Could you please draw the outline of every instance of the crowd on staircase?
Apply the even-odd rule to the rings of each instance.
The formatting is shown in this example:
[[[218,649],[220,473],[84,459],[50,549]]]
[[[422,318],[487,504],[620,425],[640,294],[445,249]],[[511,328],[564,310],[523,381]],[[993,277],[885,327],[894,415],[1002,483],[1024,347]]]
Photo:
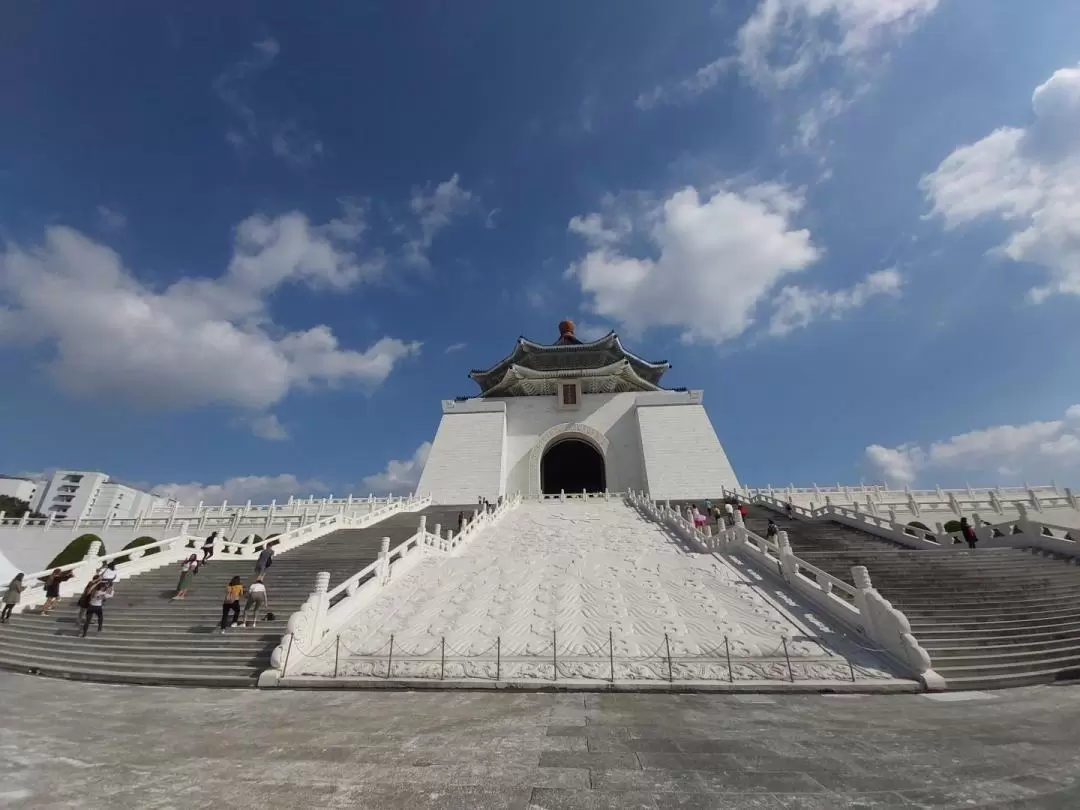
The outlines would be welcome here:
[[[247,627],[250,613],[252,628],[257,627],[260,611],[273,621],[273,614],[268,612],[268,600],[265,576],[274,559],[273,547],[268,546],[262,550],[255,563],[253,582],[245,589],[239,576],[235,576],[227,583],[219,630],[224,634],[228,627]],[[96,619],[98,633],[103,630],[105,603],[116,595],[115,587],[119,579],[115,560],[104,563],[93,575],[82,591],[77,603],[78,611],[76,630],[82,637],[86,636],[92,621]],[[219,533],[215,531],[203,541],[201,561],[194,552],[180,564],[180,575],[172,601],[185,599],[199,569],[212,558]],[[60,586],[75,574],[58,568],[42,579],[46,598],[40,612],[48,616],[60,598]],[[4,594],[0,623],[9,623],[26,587],[25,574],[20,572],[10,581]],[[241,618],[240,599],[247,596]],[[232,613],[231,624],[227,619]]]

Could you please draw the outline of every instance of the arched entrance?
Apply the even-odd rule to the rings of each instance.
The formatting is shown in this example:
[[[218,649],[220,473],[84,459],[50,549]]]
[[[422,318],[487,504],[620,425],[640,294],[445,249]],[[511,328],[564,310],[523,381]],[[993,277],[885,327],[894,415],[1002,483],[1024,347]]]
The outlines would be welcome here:
[[[562,490],[568,493],[593,492],[604,492],[606,488],[606,473],[603,456],[592,444],[581,439],[567,438],[555,442],[548,447],[541,458],[540,466],[541,492],[545,494],[559,494]]]

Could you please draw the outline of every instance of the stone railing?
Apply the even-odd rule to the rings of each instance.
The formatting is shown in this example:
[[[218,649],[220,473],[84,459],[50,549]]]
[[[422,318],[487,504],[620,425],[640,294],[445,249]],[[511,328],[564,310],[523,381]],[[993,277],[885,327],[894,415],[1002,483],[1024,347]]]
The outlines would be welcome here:
[[[71,577],[62,583],[60,591],[62,598],[80,594],[98,569],[109,562],[124,558],[128,558],[116,566],[119,582],[138,574],[178,562],[190,553],[187,545],[198,538],[182,533],[172,538],[99,556],[100,541],[91,542],[83,559],[77,562],[59,567],[61,573],[71,573]],[[18,605],[19,610],[23,611],[43,605],[46,600],[43,579],[53,572],[55,568],[24,575],[24,582],[27,586]]]
[[[747,529],[738,510],[733,515],[734,525],[713,533],[709,524],[697,528],[688,515],[681,514],[667,503],[657,504],[642,493],[632,493],[627,497],[630,503],[658,522],[669,527],[700,553],[738,553],[765,572],[783,579],[794,591],[861,636],[877,649],[885,651],[895,662],[919,678],[926,688],[932,690],[944,689],[945,681],[932,669],[930,657],[913,636],[907,618],[874,588],[865,566],[852,567],[853,586],[795,556],[786,532],[780,532],[776,541],[756,534]]]
[[[329,588],[330,572],[317,573],[314,590],[299,610],[289,617],[286,633],[271,655],[271,668],[260,675],[260,686],[273,685],[281,678],[301,670],[306,659],[320,657],[336,635],[379,591],[390,583],[392,570],[399,576],[414,565],[426,553],[456,553],[481,531],[497,522],[509,511],[522,503],[520,495],[504,499],[501,505],[490,511],[475,513],[457,535],[442,536],[427,530],[426,516],[421,516],[417,532],[393,549],[389,548],[389,537],[383,538],[379,556],[374,562],[348,577],[333,589]]]
[[[43,518],[30,517],[30,512],[18,518],[6,517],[0,510],[0,528],[17,530],[30,529],[67,530],[74,532],[95,529],[126,529],[134,533],[161,530],[167,531],[185,521],[198,533],[216,530],[234,536],[242,532],[246,534],[269,530],[272,526],[285,524],[287,530],[292,528],[291,524],[305,525],[333,514],[362,516],[383,508],[415,500],[414,495],[381,499],[365,499],[306,502],[285,505],[249,506],[178,507],[170,510],[154,509],[132,518],[67,519],[57,517],[55,513]]]
[[[365,528],[393,514],[400,512],[417,511],[430,505],[431,501],[430,495],[422,498],[412,498],[395,501],[373,511],[357,516],[345,514],[332,514],[317,521],[257,542],[248,542],[244,539],[236,540],[218,538],[214,545],[215,554],[229,555],[244,558],[257,557],[267,543],[273,543],[276,554],[284,552],[341,529],[356,529]]]
[[[873,514],[883,514],[887,509],[919,518],[924,513],[949,513],[957,516],[978,511],[1005,516],[1006,512],[1060,510],[1080,511],[1080,500],[1068,487],[1061,491],[1055,486],[1027,486],[1023,487],[975,489],[892,490],[878,485],[849,487],[838,485],[834,488],[798,488],[794,487],[745,489],[733,494],[748,500],[759,495],[815,508],[819,506],[840,504],[846,507],[861,508]]]
[[[618,492],[610,492],[606,490],[603,492],[589,492],[584,490],[581,492],[567,492],[561,489],[560,493],[544,493],[536,496],[536,500],[544,501],[589,500],[605,500],[620,499],[624,497],[624,493]]]
[[[831,520],[882,537],[912,548],[928,550],[950,549],[964,540],[959,532],[946,532],[939,521],[936,532],[924,530],[900,521],[893,510],[883,516],[831,504],[814,509],[792,505],[792,518],[803,520]],[[971,513],[971,520],[978,542],[978,548],[1029,548],[1068,556],[1080,563],[1080,553],[1075,539],[1080,533],[1076,528],[1032,520],[1024,505],[1020,503],[1018,519],[994,523],[989,523],[981,519],[978,513]],[[750,502],[786,515],[789,502],[767,495],[759,494],[746,499]]]

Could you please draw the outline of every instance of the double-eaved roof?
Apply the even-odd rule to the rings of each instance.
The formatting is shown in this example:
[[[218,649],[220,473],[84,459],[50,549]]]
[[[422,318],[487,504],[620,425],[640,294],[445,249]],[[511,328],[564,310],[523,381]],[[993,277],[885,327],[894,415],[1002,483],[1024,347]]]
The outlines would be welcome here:
[[[663,374],[671,367],[667,361],[647,361],[626,350],[614,331],[592,342],[578,342],[569,323],[569,331],[564,330],[556,344],[541,344],[523,337],[519,338],[512,353],[489,369],[471,371],[469,377],[479,385],[483,397],[554,395],[558,380],[580,379],[583,393],[609,393],[662,390],[659,384]]]

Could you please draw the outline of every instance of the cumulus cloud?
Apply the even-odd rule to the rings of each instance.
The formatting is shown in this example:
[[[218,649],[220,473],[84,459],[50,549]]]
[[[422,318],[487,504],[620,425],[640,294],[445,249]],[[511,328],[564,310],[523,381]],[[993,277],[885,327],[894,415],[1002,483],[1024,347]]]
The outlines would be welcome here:
[[[978,483],[989,484],[998,474],[1018,480],[1044,481],[1060,475],[1076,475],[1080,470],[1080,404],[1068,408],[1062,419],[990,427],[958,435],[923,446],[911,443],[890,447],[874,444],[865,449],[867,461],[891,482],[910,485],[917,479],[929,476],[950,476],[953,484],[962,477],[975,476]]]
[[[363,478],[360,491],[378,494],[391,494],[396,495],[407,494],[415,491],[432,447],[431,442],[424,442],[417,448],[412,457],[406,460],[390,460],[383,471]]]
[[[256,504],[268,504],[273,500],[284,503],[290,497],[306,497],[311,494],[324,495],[328,490],[327,485],[316,479],[302,480],[292,474],[282,474],[274,476],[246,476],[230,478],[221,483],[209,484],[198,482],[165,484],[154,488],[156,493],[179,500],[182,505],[196,505],[200,502],[207,504],[220,504],[223,500],[235,504],[243,504],[249,500]]]
[[[385,336],[363,351],[343,348],[327,325],[318,325],[302,331],[286,331],[274,323],[268,310],[268,298],[285,284],[300,283],[315,288],[344,290],[378,275],[379,265],[356,255],[356,230],[347,223],[351,214],[321,226],[310,223],[302,213],[294,212],[274,218],[257,215],[244,220],[236,229],[233,257],[220,278],[183,278],[160,290],[140,280],[113,250],[66,226],[47,227],[42,245],[28,247],[8,242],[0,253],[0,295],[9,305],[0,320],[0,339],[44,344],[54,349],[48,368],[59,387],[71,393],[151,406],[178,407],[223,403],[262,414],[295,388],[355,382],[370,387],[378,386],[400,361],[419,352],[420,344]],[[255,429],[266,436],[278,432],[265,416]]]
[[[940,217],[946,229],[954,229],[980,219],[996,219],[1010,230],[1009,236],[994,252],[1009,259],[1043,266],[1048,273],[1047,283],[1031,288],[1029,296],[1034,303],[1058,293],[1080,295],[1080,66],[1059,70],[1035,90],[1032,99],[1034,119],[1027,127],[1004,127],[971,144],[956,149],[935,170],[922,178],[921,187],[932,207],[931,215]]]
[[[404,255],[407,262],[420,267],[429,266],[428,252],[437,234],[449,226],[456,219],[476,209],[478,201],[475,195],[461,185],[459,176],[456,172],[451,178],[436,185],[434,189],[415,189],[410,202],[410,209],[417,222],[416,231],[406,243]]]
[[[689,186],[660,201],[638,196],[605,199],[603,211],[572,219],[568,228],[587,240],[588,253],[569,267],[566,275],[576,281],[586,298],[586,309],[597,316],[618,323],[632,335],[657,326],[677,327],[686,342],[719,343],[739,336],[753,324],[755,310],[782,277],[809,267],[820,255],[808,230],[795,227],[791,221],[803,204],[799,194],[772,183],[737,190],[722,189],[708,194]]]
[[[822,318],[839,319],[845,313],[862,307],[874,297],[883,296],[896,296],[900,294],[902,280],[898,270],[891,268],[870,274],[863,280],[849,288],[831,292],[807,290],[797,286],[786,286],[777,295],[774,303],[776,308],[769,325],[769,333],[774,336],[784,336],[797,329],[808,326],[812,321]]]

